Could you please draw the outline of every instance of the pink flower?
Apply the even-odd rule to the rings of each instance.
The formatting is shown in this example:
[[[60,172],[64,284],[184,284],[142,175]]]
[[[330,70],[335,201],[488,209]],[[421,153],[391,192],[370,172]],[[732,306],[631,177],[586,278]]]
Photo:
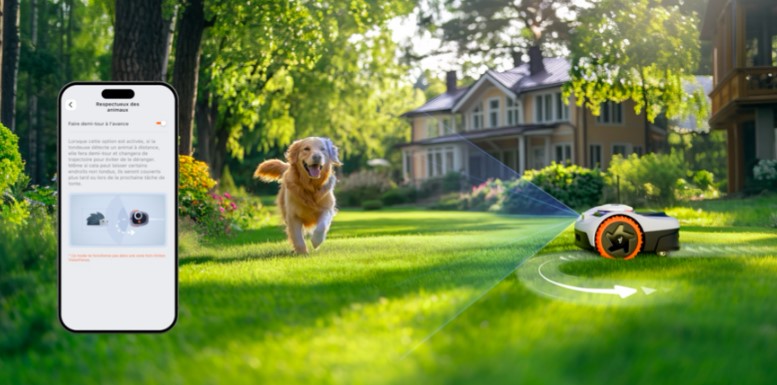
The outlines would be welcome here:
[[[224,194],[224,198],[225,197],[228,199],[232,199],[232,197],[229,193],[225,192]]]
[[[230,202],[230,205],[233,210],[237,209],[237,205],[233,202]]]
[[[224,207],[219,207],[219,210],[222,214],[225,210]]]

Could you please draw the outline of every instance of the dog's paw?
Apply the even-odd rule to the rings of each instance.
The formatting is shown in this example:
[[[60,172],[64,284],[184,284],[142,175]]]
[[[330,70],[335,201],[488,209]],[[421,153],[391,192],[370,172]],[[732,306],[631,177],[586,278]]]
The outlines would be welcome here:
[[[294,247],[294,252],[297,254],[304,255],[308,254],[308,250],[306,246],[304,245],[300,247]]]
[[[316,249],[324,242],[326,235],[326,231],[322,230],[316,229],[313,233],[311,237],[311,242],[314,248],[315,249]]]

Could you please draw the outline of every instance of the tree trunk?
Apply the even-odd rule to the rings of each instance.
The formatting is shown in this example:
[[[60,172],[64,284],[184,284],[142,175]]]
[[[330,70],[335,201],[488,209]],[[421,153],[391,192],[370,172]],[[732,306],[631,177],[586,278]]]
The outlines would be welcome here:
[[[192,154],[192,130],[199,72],[200,50],[202,35],[206,25],[202,0],[191,0],[183,13],[179,28],[178,38],[176,44],[176,53],[173,76],[173,86],[178,93],[179,99],[179,154],[188,155]]]
[[[48,115],[45,110],[48,106],[56,111],[56,104],[41,103],[41,98],[39,95],[39,87],[35,95],[37,101],[35,115],[38,148],[37,151],[38,161],[37,159],[39,173],[38,178],[38,184],[45,185],[51,184],[51,177],[56,171],[56,165],[52,161],[52,157],[47,156],[52,143],[56,147],[56,127],[52,127],[47,124],[43,123]],[[47,42],[49,24],[46,22],[50,14],[49,8],[50,4],[44,0],[38,0],[38,17],[37,26],[36,49],[39,52],[49,52]],[[40,87],[40,79],[36,83]]]
[[[0,99],[0,122],[10,129],[11,131],[15,131],[15,113],[18,66],[20,44],[19,27],[19,0],[5,0],[3,6],[3,48],[2,87]]]
[[[167,79],[167,74],[168,70],[169,58],[173,42],[174,35],[177,16],[178,6],[179,5],[175,5],[173,12],[170,18],[164,21],[164,29],[166,34],[165,43],[165,51],[163,57],[162,72],[165,82]]]
[[[227,144],[229,137],[229,130],[226,126],[219,129],[217,127],[216,136],[216,141],[214,147],[212,156],[211,171],[212,177],[217,180],[220,179],[226,159],[227,149]]]
[[[165,45],[167,36],[162,15],[162,0],[116,0],[115,11],[115,26],[112,62],[112,79],[117,80],[141,80],[160,81],[164,80],[162,69],[164,61]]]
[[[197,145],[197,158],[209,165],[212,163],[213,135],[217,113],[215,96],[211,102],[211,93],[206,89],[204,95],[200,95],[196,105],[195,112],[197,135],[198,142]]]
[[[37,121],[37,107],[38,103],[37,92],[37,88],[35,85],[35,77],[28,73],[27,80],[27,91],[26,89],[28,108],[27,110],[28,114],[28,172],[31,178],[33,184],[40,184],[41,166],[39,162],[38,150],[40,137]],[[30,5],[30,49],[31,57],[35,57],[35,53],[37,49],[38,35],[38,4],[37,0],[31,0]]]

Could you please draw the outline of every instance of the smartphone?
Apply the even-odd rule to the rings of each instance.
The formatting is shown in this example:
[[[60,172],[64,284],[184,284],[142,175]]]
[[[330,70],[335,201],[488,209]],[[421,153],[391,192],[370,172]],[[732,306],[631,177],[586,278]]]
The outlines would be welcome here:
[[[178,285],[177,226],[177,190],[178,168],[177,141],[177,94],[171,86],[161,82],[75,82],[65,86],[59,94],[58,139],[59,318],[65,328],[74,332],[162,332],[171,329],[177,320]]]

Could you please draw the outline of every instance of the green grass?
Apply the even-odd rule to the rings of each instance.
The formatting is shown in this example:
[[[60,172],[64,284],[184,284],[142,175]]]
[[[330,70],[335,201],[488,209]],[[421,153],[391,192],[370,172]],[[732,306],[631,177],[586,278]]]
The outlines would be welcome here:
[[[767,227],[772,199],[744,201],[731,215],[729,223],[684,225],[680,240],[693,251],[681,251],[668,258],[645,256],[629,262],[608,261],[574,250],[569,219],[512,217],[485,213],[391,210],[375,212],[341,211],[323,248],[307,257],[292,256],[281,229],[275,226],[249,230],[229,239],[200,244],[192,233],[183,233],[180,275],[180,315],[177,327],[165,335],[71,335],[59,332],[45,348],[0,358],[0,383],[207,383],[545,383],[552,384],[605,383],[644,384],[677,383],[691,384],[770,383],[774,377],[774,353],[777,346],[777,279],[777,230]],[[659,292],[596,302],[589,296],[552,288],[535,277],[537,262],[565,254],[581,258],[555,264],[547,273],[560,280],[595,287],[615,282],[628,286],[653,285]],[[567,226],[563,233],[513,273],[516,266]],[[702,212],[714,211],[711,202]]]

